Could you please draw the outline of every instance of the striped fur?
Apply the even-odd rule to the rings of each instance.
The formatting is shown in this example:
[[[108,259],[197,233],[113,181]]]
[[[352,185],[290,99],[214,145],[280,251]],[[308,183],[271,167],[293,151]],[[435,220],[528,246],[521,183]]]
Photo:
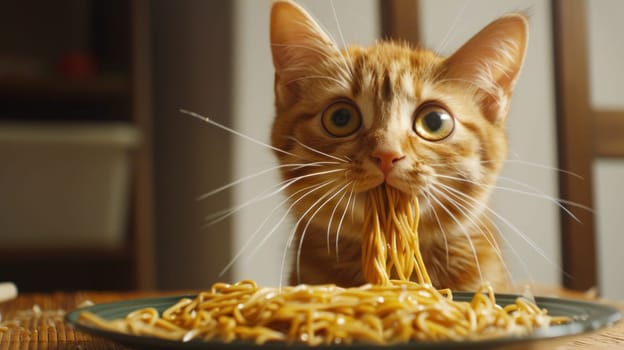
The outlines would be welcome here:
[[[319,163],[313,166],[282,169],[282,177],[293,182],[287,189],[296,223],[291,246],[293,257],[290,283],[335,283],[349,287],[364,283],[360,266],[360,240],[366,191],[385,182],[419,201],[421,216],[419,230],[423,255],[434,285],[459,290],[472,290],[486,280],[500,287],[507,279],[496,230],[488,218],[487,205],[491,190],[507,151],[504,123],[514,83],[522,65],[527,37],[527,22],[523,15],[509,15],[494,21],[448,58],[441,57],[432,52],[393,42],[379,42],[369,47],[351,46],[341,51],[301,7],[287,1],[280,1],[273,4],[271,30],[273,60],[275,65],[276,115],[272,131],[272,145],[289,153],[276,153],[281,164]],[[362,127],[350,137],[333,137],[324,130],[320,121],[323,110],[335,100],[353,101],[362,116]],[[432,104],[442,107],[454,117],[455,125],[451,136],[434,143],[421,137],[413,129],[415,114],[422,106]],[[385,177],[373,153],[382,151],[395,152],[404,157],[394,163],[391,172]]]

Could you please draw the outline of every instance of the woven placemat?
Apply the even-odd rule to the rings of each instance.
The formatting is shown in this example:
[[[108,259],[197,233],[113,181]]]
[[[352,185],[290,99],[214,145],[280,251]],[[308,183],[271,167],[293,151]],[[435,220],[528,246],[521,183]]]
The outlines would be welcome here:
[[[65,314],[86,302],[102,302],[122,299],[119,294],[90,293],[55,293],[53,294],[25,294],[16,299],[0,304],[0,350],[21,349],[127,349],[122,346],[101,338],[91,336],[74,329],[64,321]]]

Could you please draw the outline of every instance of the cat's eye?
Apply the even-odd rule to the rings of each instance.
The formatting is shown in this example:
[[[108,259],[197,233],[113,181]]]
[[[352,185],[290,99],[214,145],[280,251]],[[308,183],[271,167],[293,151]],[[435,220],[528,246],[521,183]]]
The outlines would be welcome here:
[[[453,132],[455,125],[454,118],[444,109],[436,105],[430,105],[420,108],[416,113],[413,129],[421,137],[429,141],[439,141],[448,137]]]
[[[361,126],[362,121],[360,113],[357,107],[352,102],[341,100],[332,103],[326,107],[321,116],[321,121],[324,129],[331,135],[337,137],[346,137],[356,132]]]

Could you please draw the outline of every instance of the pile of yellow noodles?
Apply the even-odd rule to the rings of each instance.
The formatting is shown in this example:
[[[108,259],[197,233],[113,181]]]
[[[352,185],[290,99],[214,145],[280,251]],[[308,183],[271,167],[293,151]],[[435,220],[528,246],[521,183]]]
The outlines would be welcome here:
[[[496,304],[492,288],[484,287],[475,293],[470,302],[454,301],[450,290],[438,290],[432,287],[420,255],[417,236],[418,216],[417,202],[410,201],[395,191],[382,187],[369,196],[366,210],[368,218],[365,224],[362,246],[362,269],[369,284],[354,288],[343,288],[332,285],[302,285],[279,288],[258,287],[252,280],[232,284],[216,283],[210,291],[200,293],[193,299],[183,299],[160,314],[152,307],[135,311],[123,319],[107,321],[89,312],[81,312],[81,321],[111,331],[185,341],[196,339],[230,342],[235,340],[250,341],[260,344],[272,342],[304,343],[309,345],[358,343],[391,344],[413,341],[470,340],[526,334],[537,328],[563,321],[563,318],[552,317],[527,299],[519,298],[512,304],[502,307]]]
[[[93,314],[82,312],[81,318],[94,326],[113,331],[185,341],[193,339],[229,341],[239,340],[252,341],[259,344],[275,341],[307,344],[311,345],[364,342],[379,344],[388,344],[417,341],[480,339],[500,336],[525,334],[537,327],[548,325],[551,320],[544,311],[524,299],[518,299],[515,303],[502,308],[496,305],[493,292],[487,289],[476,293],[471,302],[453,302],[451,292],[440,292],[434,288],[410,282],[397,282],[387,286],[367,285],[355,288],[342,288],[331,285],[299,286],[279,288],[257,287],[253,281],[243,281],[232,285],[219,283],[214,285],[211,291],[201,293],[193,299],[183,299],[159,315],[155,309],[149,308],[138,310],[130,314],[124,319],[105,321]]]

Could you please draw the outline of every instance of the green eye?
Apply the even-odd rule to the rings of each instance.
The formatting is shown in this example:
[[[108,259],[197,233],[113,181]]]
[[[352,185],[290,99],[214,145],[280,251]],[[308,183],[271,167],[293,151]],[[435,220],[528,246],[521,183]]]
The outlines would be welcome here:
[[[346,101],[337,101],[327,106],[323,112],[321,118],[322,125],[327,132],[333,136],[338,137],[346,137],[356,132],[361,127],[361,117],[358,109],[353,103]]]
[[[454,118],[444,109],[436,105],[431,105],[419,109],[416,114],[414,122],[414,131],[421,137],[429,141],[439,141],[449,136],[454,129],[455,123]]]

